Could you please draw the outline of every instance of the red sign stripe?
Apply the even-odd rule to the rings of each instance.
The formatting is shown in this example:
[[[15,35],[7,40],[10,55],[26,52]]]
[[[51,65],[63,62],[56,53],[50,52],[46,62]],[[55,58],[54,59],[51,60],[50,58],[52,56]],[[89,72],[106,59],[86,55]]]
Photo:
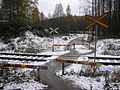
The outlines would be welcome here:
[[[48,68],[48,66],[43,66],[37,65],[33,65],[21,64],[6,64],[4,65],[10,67],[23,68],[30,68],[34,69],[35,68],[39,68],[45,70],[49,69]]]

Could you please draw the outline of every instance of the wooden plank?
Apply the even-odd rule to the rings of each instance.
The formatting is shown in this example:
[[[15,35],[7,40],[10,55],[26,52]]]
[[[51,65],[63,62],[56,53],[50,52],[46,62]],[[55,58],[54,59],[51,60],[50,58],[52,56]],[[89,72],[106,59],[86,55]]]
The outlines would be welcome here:
[[[88,57],[88,59],[105,59],[116,60],[120,60],[120,57]]]
[[[96,63],[100,63],[104,65],[120,65],[120,63],[116,63],[108,62],[98,62]]]
[[[17,89],[8,89],[11,90],[22,90],[19,88]]]
[[[66,46],[68,45],[62,44],[54,44],[51,46]]]
[[[62,62],[67,63],[81,64],[94,66],[98,65],[97,64],[97,63],[85,61],[76,61],[68,60],[56,59],[57,63],[58,62],[64,63]]]
[[[57,62],[64,63],[62,62],[67,63],[82,64],[85,65],[95,66],[108,65],[120,65],[120,63],[107,62],[95,62],[83,61],[76,61],[68,60],[56,59]]]
[[[23,64],[12,64],[6,63],[8,64],[4,64],[4,66],[12,67],[21,68],[32,68],[33,69],[38,68],[43,70],[47,70],[48,68],[48,66],[35,65],[31,65]]]

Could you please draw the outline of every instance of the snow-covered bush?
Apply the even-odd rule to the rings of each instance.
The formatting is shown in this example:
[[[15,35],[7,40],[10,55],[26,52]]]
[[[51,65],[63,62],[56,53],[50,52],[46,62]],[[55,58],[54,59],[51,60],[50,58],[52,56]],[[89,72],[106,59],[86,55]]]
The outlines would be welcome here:
[[[46,88],[47,86],[42,84],[42,83],[39,82],[41,81],[36,81],[35,72],[33,69],[25,69],[17,68],[7,67],[3,67],[1,72],[0,73],[0,88],[4,88],[4,90],[11,90],[19,88],[22,90],[41,90],[44,86]],[[32,84],[32,88],[31,86]],[[27,86],[27,89],[26,88]]]
[[[31,80],[32,78],[29,73],[31,72],[29,71],[20,71],[23,69],[18,69],[6,67],[4,67],[3,66],[2,71],[0,74],[1,74],[0,77],[0,82],[4,84],[2,85],[4,85],[8,83],[14,82],[15,83],[21,83]]]
[[[116,71],[114,71],[111,75],[111,81],[114,82],[120,82],[120,70]]]
[[[1,51],[9,51],[18,52],[29,53],[33,53],[42,52],[42,51],[50,49],[50,44],[49,44],[51,40],[51,39],[46,37],[44,38],[39,37],[35,35],[31,32],[27,31],[23,37],[19,37],[15,39],[13,39],[12,38],[11,43],[7,44],[6,46],[1,49]]]
[[[104,40],[98,41],[97,44],[97,53],[100,54],[107,55],[111,55],[120,56],[120,39],[106,39]]]
[[[67,37],[64,37],[63,40],[67,41]]]

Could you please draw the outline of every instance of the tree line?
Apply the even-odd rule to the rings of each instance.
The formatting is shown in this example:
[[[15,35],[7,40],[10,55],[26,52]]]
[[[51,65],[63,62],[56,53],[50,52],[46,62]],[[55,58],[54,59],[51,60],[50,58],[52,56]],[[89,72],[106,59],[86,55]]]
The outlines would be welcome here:
[[[59,32],[62,33],[67,33],[74,30],[76,31],[80,29],[78,28],[85,29],[81,27],[81,25],[83,25],[83,23],[82,22],[80,26],[80,21],[81,20],[85,19],[78,16],[73,16],[71,13],[71,9],[69,4],[66,9],[66,15],[64,12],[63,7],[61,3],[57,4],[56,3],[55,9],[53,15],[49,15],[47,18],[42,11],[40,14],[38,7],[37,6],[37,0],[2,0],[2,1],[0,5],[0,16],[1,14],[0,21],[0,36],[2,40],[6,39],[18,37],[18,36],[23,35],[23,34],[26,30],[30,30],[35,33],[40,35],[41,36],[42,36],[49,33],[47,33],[43,30],[50,27],[54,28],[58,27],[60,28]],[[1,22],[4,21],[6,22]]]
[[[120,0],[92,0],[91,4],[92,2],[92,8],[91,15],[95,17],[98,17],[102,15],[103,13],[108,12],[108,17],[103,20],[103,22],[105,22],[109,27],[107,30],[99,26],[97,27],[98,33],[99,38],[101,36],[113,37],[120,38],[120,24],[119,26],[120,22]],[[92,28],[93,31],[95,28]]]
[[[74,33],[79,33],[79,31],[85,31],[85,17],[83,16],[72,15],[71,10],[71,8],[69,4],[68,4],[66,8],[66,12],[64,12],[63,7],[61,3],[57,4],[56,5],[54,11],[55,12],[51,15],[50,13],[48,16],[48,18],[40,22],[40,26],[45,28],[49,29],[49,27],[55,28],[59,27],[59,31],[58,29],[59,34],[63,34]]]
[[[119,38],[120,36],[120,30],[119,32],[120,27],[119,23],[120,17],[120,1],[118,0],[93,0],[89,1],[91,0],[86,0],[85,3],[86,3],[84,8],[82,8],[83,10],[84,15],[82,16],[76,16],[71,14],[71,12],[70,5],[67,6],[66,10],[66,14],[64,13],[63,8],[61,2],[60,4],[56,4],[56,6],[54,12],[52,16],[51,15],[48,21],[48,19],[44,21],[41,22],[41,26],[45,26],[43,27],[48,28],[51,26],[55,28],[56,27],[60,27],[60,32],[65,33],[67,33],[74,32],[74,33],[78,31],[78,32],[81,31],[90,31],[93,36],[95,35],[95,29],[97,29],[97,30],[97,34],[98,38]],[[99,26],[101,25],[97,25],[97,28],[94,25],[91,29],[87,30],[84,28],[89,24],[93,22],[91,22],[85,18],[85,15],[89,15],[94,17],[97,18],[98,18],[103,14],[105,13],[108,12],[108,16],[101,21],[103,22],[109,26],[109,28],[108,29],[104,29],[106,28]],[[80,0],[80,4],[81,2],[81,0]]]
[[[63,7],[61,3],[56,4],[53,14],[49,14],[47,18],[44,14],[44,12],[40,12],[37,6],[38,2],[38,0],[2,0],[2,2],[0,4],[0,33],[1,31],[0,35],[1,39],[8,39],[12,37],[13,38],[22,35],[26,30],[30,30],[33,32],[43,36],[43,32],[45,36],[45,34],[47,34],[44,29],[49,29],[49,27],[50,27],[54,28],[59,27],[59,33],[67,33],[85,31],[89,31],[85,29],[85,27],[88,23],[92,23],[85,19],[85,14],[93,16],[96,18],[97,18],[103,14],[103,13],[107,12],[109,13],[108,17],[103,20],[109,27],[107,30],[102,27],[101,27],[98,25],[97,29],[98,33],[98,37],[105,37],[103,36],[111,37],[115,37],[119,38],[120,37],[120,33],[119,31],[120,27],[119,23],[120,17],[120,1],[118,0],[86,0],[86,5],[83,9],[82,7],[84,15],[82,16],[72,15],[70,6],[69,4],[66,8],[66,12],[64,12]],[[91,34],[94,35],[95,27],[92,27],[92,28],[88,30],[92,32]],[[81,0],[80,0],[80,4],[81,2]]]
[[[23,34],[23,32],[27,29],[29,29],[29,26],[36,26],[36,25],[39,21],[40,20],[39,13],[39,9],[38,11],[36,0],[32,1],[34,0],[2,0],[0,6],[0,30],[1,34],[0,32],[0,37],[4,39],[9,39],[11,37],[16,37]]]

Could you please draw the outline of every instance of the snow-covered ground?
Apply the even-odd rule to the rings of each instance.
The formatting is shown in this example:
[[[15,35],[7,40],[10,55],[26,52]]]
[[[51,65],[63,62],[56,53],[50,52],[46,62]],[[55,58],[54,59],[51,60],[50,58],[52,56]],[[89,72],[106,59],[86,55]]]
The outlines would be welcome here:
[[[33,53],[38,54],[53,55],[52,57],[44,58],[48,60],[47,62],[48,62],[55,59],[59,56],[70,52],[69,50],[65,51],[64,52],[64,47],[66,46],[59,47],[55,47],[55,52],[50,52],[53,50],[51,50],[53,42],[53,38],[51,37],[52,38],[46,37],[39,37],[35,35],[28,31],[28,33],[27,31],[23,37],[19,37],[11,40],[11,43],[6,44],[2,42],[0,42],[0,51],[3,52],[20,53]],[[47,87],[47,85],[43,85],[42,83],[35,81],[33,77],[30,76],[32,75],[28,75],[35,70],[31,69],[29,69],[23,68],[25,69],[17,68],[9,68],[6,70],[10,70],[10,73],[15,72],[15,73],[11,75],[14,75],[14,78],[11,76],[8,78],[13,78],[13,80],[16,77],[23,77],[19,75],[21,75],[24,74],[26,78],[30,78],[28,79],[26,79],[22,81],[20,78],[19,80],[19,78],[11,81],[7,80],[8,82],[7,81],[4,85],[4,90],[14,89],[18,89],[21,88],[21,90],[42,90],[42,89]],[[64,44],[64,45],[68,43],[72,40],[78,37],[82,37],[84,36],[84,39],[86,35],[70,35],[70,36],[55,37],[54,42],[54,44]],[[39,65],[44,65],[46,62],[35,62],[37,61],[29,62],[23,61],[3,60],[6,61],[9,63],[16,64],[22,64]],[[4,81],[4,77],[0,77],[2,81],[3,79]],[[4,83],[0,83],[0,87],[2,84]],[[21,82],[17,82],[20,80],[21,80]],[[1,56],[5,56],[5,57],[7,56],[3,55]]]
[[[62,79],[69,79],[73,81],[73,85],[76,87],[80,87],[84,90],[118,90],[120,89],[120,66],[115,66],[109,65],[107,66],[103,65],[99,67],[96,71],[97,76],[90,76],[93,74],[89,72],[93,72],[92,68],[89,66],[77,64],[73,64],[69,66],[70,67],[65,68],[65,75],[63,75],[61,76],[62,72],[61,70],[57,72],[56,71],[56,75],[60,76]],[[106,40],[101,40],[97,42],[97,56],[112,57],[116,57],[120,58],[120,39],[104,39]],[[86,52],[86,53],[90,51],[89,49],[81,45],[76,46],[77,49],[76,50],[82,54],[82,53]],[[94,61],[92,60],[88,60],[88,59],[85,55],[80,57],[77,59],[80,61]],[[112,62],[116,61],[118,64],[120,61],[114,60],[113,61],[107,60],[97,60],[95,61],[104,62]],[[107,81],[109,81],[109,85],[110,85],[109,89],[105,86],[107,83]],[[86,55],[89,56],[94,56],[94,54],[88,54],[90,55]],[[94,42],[93,44],[90,45],[94,47]],[[108,80],[105,79],[107,78]]]
[[[96,74],[104,74],[96,77],[92,77],[89,75],[87,76],[81,75],[85,73],[81,73],[84,72],[87,70],[88,72],[91,71],[91,67],[84,65],[73,64],[68,67],[65,70],[66,75],[61,76],[61,71],[56,72],[57,75],[64,79],[69,79],[73,81],[73,85],[83,88],[83,90],[91,90],[92,87],[92,90],[104,90],[104,86],[106,83],[106,82],[105,78],[108,77],[107,75],[106,77],[106,73],[109,73],[110,82],[110,86],[114,88],[114,89],[112,90],[116,90],[115,87],[116,87],[112,81],[112,79],[119,79],[116,81],[120,89],[120,70],[120,66],[110,66],[112,65],[106,66],[102,65],[97,71],[98,73]],[[30,32],[26,32],[24,37],[20,37],[11,40],[12,42],[8,44],[4,44],[3,42],[0,42],[0,51],[2,52],[6,52],[29,53],[33,53],[40,54],[53,55],[52,57],[44,58],[48,60],[47,62],[50,62],[48,61],[56,59],[59,56],[70,52],[69,50],[65,51],[65,46],[55,46],[55,52],[51,52],[52,50],[53,38],[45,37],[39,37],[35,35],[34,35]],[[120,39],[104,39],[106,40],[101,40],[97,42],[97,56],[109,56],[109,57],[114,55],[114,57],[119,57],[120,55]],[[22,88],[22,90],[36,90],[44,88],[48,87],[47,86],[35,81],[31,76],[31,80],[30,78],[29,81],[21,83],[9,82],[11,83],[6,83],[4,88],[5,88],[4,90],[19,88]],[[72,40],[78,37],[80,37],[84,39],[85,40],[87,40],[87,35],[71,35],[69,36],[55,37],[54,42],[54,44],[60,44],[64,45],[68,43]],[[93,52],[89,48],[83,45],[76,45],[75,48],[77,49],[74,49],[80,53],[80,54],[84,53]],[[46,62],[24,62],[16,61],[10,60],[12,61],[6,61],[10,63],[25,64],[40,65],[44,65]],[[17,69],[14,71],[20,71],[21,75],[22,73],[26,73],[27,74],[32,72],[34,70],[30,69]],[[88,60],[88,58],[84,56],[82,56],[77,59],[79,60],[87,61],[91,61],[93,60]],[[94,54],[89,54],[89,56],[94,56]],[[90,45],[94,47],[94,43]],[[116,74],[118,75],[116,78]],[[104,60],[99,60],[102,61]],[[111,60],[106,60],[109,61]],[[28,77],[30,77],[29,75]]]
[[[36,53],[48,51],[53,51],[51,50],[53,42],[53,37],[39,37],[28,31],[27,31],[23,37],[19,37],[11,40],[11,43],[5,44],[1,42],[0,43],[0,51],[7,52],[14,52],[29,53]],[[64,45],[67,44],[67,43],[75,38],[84,36],[85,39],[86,35],[79,35],[81,34],[76,35],[70,34],[72,35],[66,36],[55,37],[54,42],[54,44],[60,44]],[[63,51],[64,49],[64,47],[60,46],[61,47],[57,46],[59,47],[55,47],[55,51]]]
[[[90,52],[93,51],[88,48],[82,45],[75,45],[76,51],[77,51],[81,54]]]
[[[97,54],[100,55],[109,55],[116,56],[120,56],[120,39],[105,39],[103,40],[99,40],[97,43]],[[94,43],[90,46],[93,46],[94,48]]]
[[[47,85],[43,85],[42,83],[36,82],[34,80],[32,81],[26,82],[17,84],[15,83],[9,83],[5,85],[4,90],[16,90],[14,89],[18,90],[16,89],[27,90],[41,90],[48,87]]]

